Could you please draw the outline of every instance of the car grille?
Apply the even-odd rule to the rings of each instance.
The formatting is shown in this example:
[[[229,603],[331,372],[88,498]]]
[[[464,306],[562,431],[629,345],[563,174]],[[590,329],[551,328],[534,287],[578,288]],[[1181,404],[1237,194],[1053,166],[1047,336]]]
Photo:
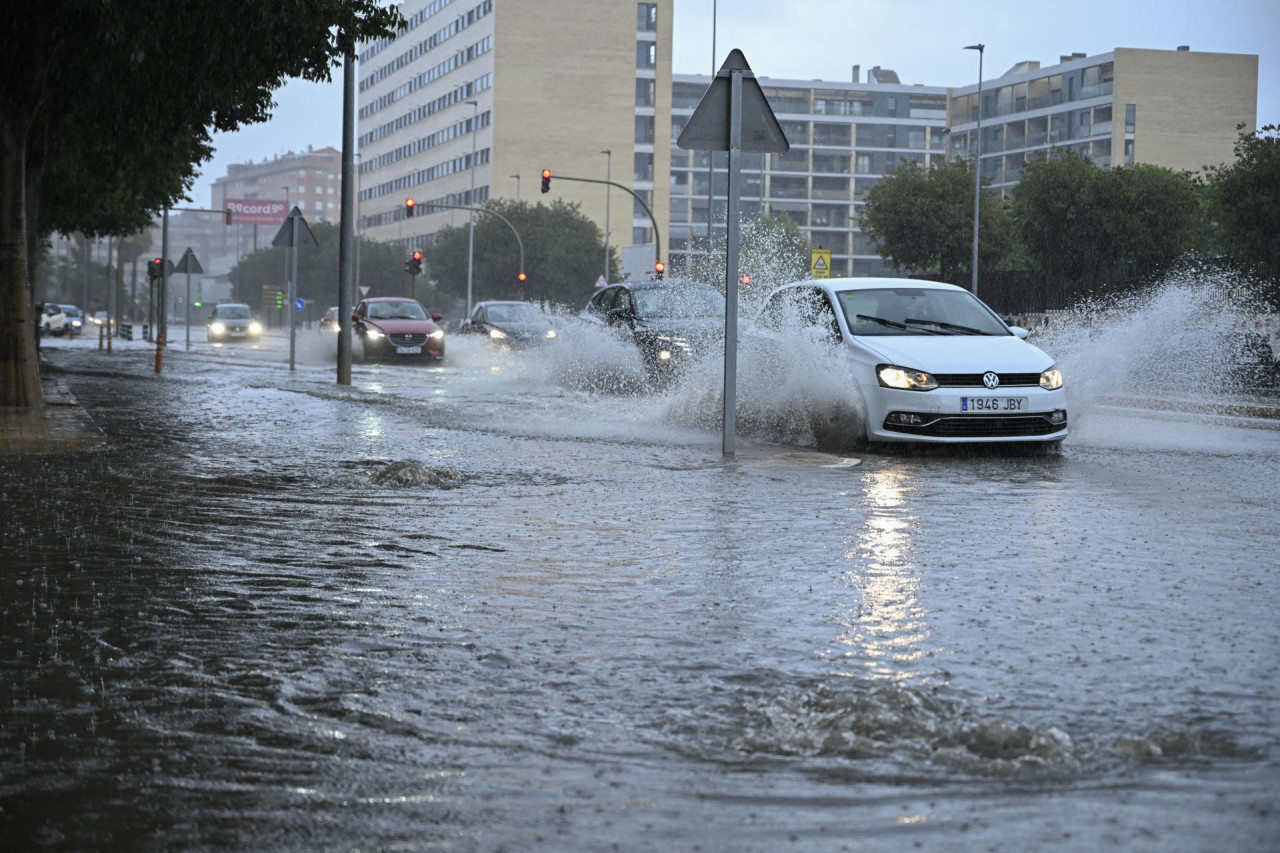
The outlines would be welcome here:
[[[984,387],[983,374],[979,373],[967,374],[940,374],[934,373],[934,377],[940,387]],[[998,374],[1000,379],[999,387],[1014,386],[1039,386],[1041,373],[1004,373]]]
[[[423,333],[413,333],[411,334],[393,334],[388,336],[391,343],[395,346],[420,346],[425,344],[428,336]]]
[[[911,425],[892,423],[887,419],[883,427],[888,431],[914,435],[943,438],[1009,438],[1045,436],[1066,429],[1068,423],[1065,419],[1058,423],[1050,422],[1048,413],[1019,415],[922,415],[932,419],[923,424]]]

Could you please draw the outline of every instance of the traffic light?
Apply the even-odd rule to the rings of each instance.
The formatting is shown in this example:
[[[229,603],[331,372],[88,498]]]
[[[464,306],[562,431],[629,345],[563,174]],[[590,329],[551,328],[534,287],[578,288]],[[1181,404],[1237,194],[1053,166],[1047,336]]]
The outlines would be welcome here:
[[[229,226],[233,224],[233,218],[232,209],[229,207],[225,209],[225,225]]]
[[[422,265],[422,261],[424,256],[421,251],[415,251],[412,255],[410,259],[405,262],[405,271],[410,274],[415,276],[421,273]]]
[[[518,273],[517,278],[519,282],[523,283],[527,280],[527,276],[525,272],[522,271]]]
[[[405,214],[406,218],[410,218],[414,216],[416,203],[414,199],[410,198],[405,201]]]
[[[552,171],[548,169],[544,169],[541,174],[542,178],[541,188],[541,192],[545,194],[550,191],[550,184],[552,176]]]
[[[284,292],[278,289],[274,293],[274,306],[277,308],[282,308],[284,304]]]
[[[656,261],[654,266],[655,278],[662,279],[665,269],[665,264],[660,260]]]
[[[749,285],[751,282],[751,276],[748,274],[742,274],[740,277],[740,285]]]

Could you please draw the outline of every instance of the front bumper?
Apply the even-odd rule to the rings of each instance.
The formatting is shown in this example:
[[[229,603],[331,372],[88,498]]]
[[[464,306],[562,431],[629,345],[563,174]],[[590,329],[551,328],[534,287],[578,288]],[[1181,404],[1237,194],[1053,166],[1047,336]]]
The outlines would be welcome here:
[[[1068,435],[1068,422],[1064,389],[1047,391],[1038,387],[1010,386],[991,391],[981,388],[962,388],[948,387],[919,392],[886,388],[876,385],[862,387],[868,415],[867,431],[869,440],[884,442],[967,443],[1031,442],[1058,442]],[[974,411],[973,398],[1025,398],[1025,405],[1015,410]]]

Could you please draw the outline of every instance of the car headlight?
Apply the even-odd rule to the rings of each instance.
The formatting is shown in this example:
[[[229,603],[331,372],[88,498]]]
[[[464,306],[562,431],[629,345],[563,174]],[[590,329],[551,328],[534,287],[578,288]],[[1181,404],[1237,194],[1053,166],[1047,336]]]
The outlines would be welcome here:
[[[366,326],[365,331],[365,336],[370,339],[377,339],[383,337],[382,331],[372,326]]]
[[[210,324],[209,329],[210,333],[216,335],[220,335],[226,332],[226,328],[224,324],[215,320],[214,322]]]
[[[554,339],[556,336],[556,331],[553,329],[547,331],[545,335],[546,339]]]
[[[1063,387],[1063,376],[1060,370],[1054,366],[1041,373],[1039,383],[1040,387],[1046,390],[1055,390]]]
[[[504,339],[508,336],[504,332],[498,329],[491,329],[489,332],[489,336],[494,340],[499,340]]]
[[[938,387],[937,381],[930,373],[891,365],[882,365],[877,368],[877,378],[882,386],[897,389],[919,391],[928,391]]]
[[[444,330],[438,329],[429,335],[429,338],[436,340],[443,340],[445,336]]]
[[[260,335],[263,331],[260,323],[256,321],[249,323],[248,330],[250,334],[255,335]]]

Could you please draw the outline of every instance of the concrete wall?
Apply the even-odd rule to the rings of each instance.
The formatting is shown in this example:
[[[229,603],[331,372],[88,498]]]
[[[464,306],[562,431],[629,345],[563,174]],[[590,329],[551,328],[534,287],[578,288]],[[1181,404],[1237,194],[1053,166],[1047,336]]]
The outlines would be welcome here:
[[[1254,55],[1116,48],[1114,52],[1115,71],[1112,163],[1123,162],[1125,104],[1136,104],[1134,163],[1153,163],[1177,170],[1201,171],[1204,166],[1233,161],[1233,145],[1239,135],[1237,125],[1243,123],[1248,131],[1256,130],[1258,58]]]

